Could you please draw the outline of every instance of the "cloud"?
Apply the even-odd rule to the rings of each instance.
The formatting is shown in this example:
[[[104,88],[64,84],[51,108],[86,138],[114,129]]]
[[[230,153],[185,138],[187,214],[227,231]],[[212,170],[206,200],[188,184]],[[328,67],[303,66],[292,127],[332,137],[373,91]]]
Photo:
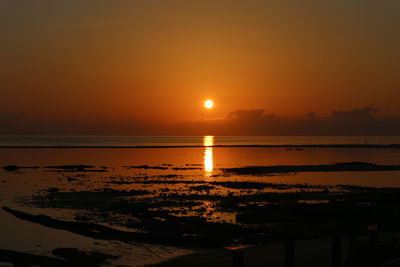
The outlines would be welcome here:
[[[110,135],[208,135],[282,135],[290,136],[297,135],[311,136],[324,135],[356,135],[365,136],[370,135],[381,136],[386,135],[391,136],[400,135],[400,118],[381,115],[378,109],[371,106],[347,110],[334,110],[329,117],[320,117],[311,111],[301,118],[284,118],[271,113],[267,113],[264,109],[238,110],[232,111],[224,119],[204,120],[168,123],[151,120],[132,119],[128,120],[95,122],[91,121],[44,121],[21,116],[17,114],[0,114],[0,134],[77,134]]]
[[[332,114],[332,118],[336,119],[351,120],[365,120],[372,119],[377,112],[379,111],[378,109],[373,107],[374,106],[367,106],[361,109],[357,108],[349,111],[333,111]]]
[[[262,119],[264,115],[265,111],[266,110],[261,109],[245,110],[241,109],[232,112],[227,115],[226,119],[229,120],[239,120],[252,121]]]
[[[221,135],[297,135],[378,135],[400,135],[400,118],[396,118],[384,116],[379,116],[379,110],[372,105],[348,110],[334,110],[329,117],[317,117],[315,112],[311,111],[302,118],[285,118],[279,117],[274,114],[267,114],[265,110],[261,109],[249,110],[237,110],[230,113],[225,119],[218,122],[219,127],[212,127],[213,125],[207,126],[212,134]]]
[[[313,111],[311,111],[306,114],[305,115],[306,118],[311,119],[315,119],[316,117],[316,113]]]

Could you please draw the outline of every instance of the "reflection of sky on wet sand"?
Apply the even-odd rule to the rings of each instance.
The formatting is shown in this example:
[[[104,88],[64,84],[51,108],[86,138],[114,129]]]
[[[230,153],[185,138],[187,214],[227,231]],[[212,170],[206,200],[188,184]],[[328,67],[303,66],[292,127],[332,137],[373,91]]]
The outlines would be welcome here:
[[[82,182],[83,178],[89,182],[82,185],[87,189],[98,186],[96,177],[101,177],[105,180],[109,180],[109,176],[133,176],[180,175],[182,179],[199,180],[204,180],[205,176],[213,176],[221,172],[220,168],[227,168],[245,166],[289,165],[330,164],[337,162],[361,161],[382,164],[399,164],[400,150],[396,149],[350,149],[328,148],[310,148],[298,151],[285,148],[233,147],[213,147],[210,145],[219,141],[213,136],[204,136],[199,140],[204,147],[187,148],[101,149],[0,149],[0,198],[5,199],[8,194],[16,191],[29,193],[44,182],[48,188],[58,186],[58,180],[54,178],[56,173],[40,168],[36,170],[32,169],[24,169],[15,173],[5,172],[1,167],[7,165],[32,166],[71,165],[79,164],[94,165],[97,170],[101,166],[107,166],[109,171],[105,173],[85,173],[86,177],[78,177],[77,181]],[[339,184],[348,184],[376,186],[400,186],[400,172],[379,172],[373,173],[357,172],[341,173],[299,173],[295,175],[281,175],[269,177],[245,176],[218,176],[218,181],[247,181],[285,183]],[[129,169],[122,166],[143,165],[168,167],[168,169]],[[118,185],[114,184],[112,188],[125,189],[136,189],[134,185],[126,184]],[[75,190],[80,184],[70,182],[66,184],[68,191],[72,186]],[[186,170],[172,170],[173,167],[190,168]],[[4,180],[9,181],[1,185]]]
[[[74,149],[0,149],[0,205],[19,208],[14,201],[22,199],[30,200],[32,195],[42,195],[50,189],[56,189],[68,193],[92,191],[101,194],[103,190],[141,190],[150,191],[149,195],[138,196],[128,201],[153,201],[152,212],[167,212],[170,217],[199,216],[211,222],[236,222],[236,213],[220,206],[219,201],[214,201],[215,197],[255,195],[265,192],[283,193],[304,190],[298,187],[271,187],[251,189],[246,188],[246,183],[234,189],[217,183],[226,182],[242,182],[323,185],[347,184],[373,186],[400,186],[400,172],[323,172],[288,174],[269,176],[226,176],[220,168],[247,166],[327,164],[339,162],[361,161],[382,164],[399,164],[400,149],[349,149],[327,148],[307,148],[300,150],[281,148],[241,147],[214,147],[219,139],[212,136],[205,136],[198,140],[204,146],[190,148]],[[0,230],[0,246],[23,251],[44,254],[59,246],[60,242],[71,238],[71,234],[65,233],[59,238],[54,239],[55,233],[52,229],[43,228],[23,222],[0,210],[0,220],[3,226]],[[42,205],[46,208],[24,205],[21,210],[34,214],[43,214],[75,221],[76,214],[81,215],[80,210],[52,209],[46,205],[65,204],[46,197],[50,202],[41,201],[38,206]],[[117,213],[113,211],[107,214],[107,221],[102,210],[96,218],[92,213],[83,215],[106,224],[110,222],[111,227],[118,227],[117,222],[124,228],[132,219],[130,214]],[[153,256],[140,248],[126,245],[123,251],[134,251],[134,253],[124,253],[122,258],[110,266],[132,262],[132,255],[144,255],[139,259],[135,258],[136,262],[153,264],[157,261]],[[82,164],[93,165],[97,170],[107,166],[106,172],[62,172],[44,167],[46,166]],[[91,248],[87,238],[71,240],[67,245],[72,247]],[[7,164],[12,165],[41,167],[36,169],[25,168],[15,172],[6,171],[1,168]],[[104,252],[113,254],[120,250],[119,245],[104,241]],[[150,246],[164,257],[173,257],[166,253],[164,247]],[[181,205],[179,201],[183,197],[190,198],[197,195],[200,200],[196,201],[190,200]],[[131,204],[115,199],[110,199],[122,207]],[[164,197],[180,205],[162,204]],[[128,166],[151,166],[156,168],[130,168]],[[249,203],[253,205],[267,205],[262,201]],[[78,194],[77,203],[81,203],[82,194]],[[177,254],[185,254],[185,250],[178,250]],[[307,190],[320,190],[307,187]],[[22,233],[16,237],[15,232]]]
[[[212,147],[214,144],[214,136],[204,136],[203,140],[203,144],[205,148],[204,153],[204,166],[205,174],[207,177],[212,175],[213,169],[213,147]]]

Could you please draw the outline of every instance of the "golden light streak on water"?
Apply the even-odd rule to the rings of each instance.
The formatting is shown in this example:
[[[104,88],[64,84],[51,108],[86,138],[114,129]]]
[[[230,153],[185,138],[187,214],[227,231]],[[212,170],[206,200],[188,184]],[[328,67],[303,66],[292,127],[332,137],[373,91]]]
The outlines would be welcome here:
[[[205,148],[204,153],[204,165],[205,175],[208,177],[212,175],[213,169],[213,147],[212,147],[214,144],[214,136],[204,136],[203,140],[203,144]]]
[[[204,136],[203,139],[203,144],[205,147],[209,147],[214,145],[214,136]]]

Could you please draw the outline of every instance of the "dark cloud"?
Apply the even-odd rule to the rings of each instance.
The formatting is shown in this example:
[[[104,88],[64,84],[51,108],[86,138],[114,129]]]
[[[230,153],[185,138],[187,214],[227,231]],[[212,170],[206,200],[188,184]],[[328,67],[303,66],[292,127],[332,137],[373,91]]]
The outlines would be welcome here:
[[[226,119],[229,120],[250,121],[254,121],[259,120],[263,118],[265,113],[265,110],[261,109],[245,110],[241,109],[232,112],[227,115]]]
[[[361,109],[357,108],[349,111],[336,111],[336,110],[332,112],[332,118],[336,119],[353,120],[365,120],[372,119],[377,112],[379,111],[378,109],[373,107],[374,106],[367,106]]]
[[[313,111],[308,112],[305,116],[306,118],[311,119],[315,119],[316,117],[316,113]]]
[[[237,110],[230,113],[225,119],[206,123],[192,123],[190,129],[217,135],[316,135],[400,135],[400,118],[397,118],[379,115],[379,110],[372,106],[367,106],[362,108],[357,108],[350,110],[334,110],[329,117],[318,117],[315,112],[311,111],[302,118],[292,119],[294,118],[283,118],[273,114],[268,114],[264,109],[246,110]]]
[[[134,119],[109,122],[105,121],[100,123],[89,121],[82,122],[44,121],[37,120],[13,114],[0,114],[0,121],[1,125],[0,134],[77,134],[112,135],[235,135],[311,135],[372,135],[379,136],[386,135],[390,136],[400,135],[400,118],[381,115],[378,109],[372,106],[349,110],[334,110],[329,117],[320,117],[311,111],[302,118],[283,118],[262,109],[244,110],[237,110],[230,113],[223,119],[191,121],[174,123],[164,123]]]

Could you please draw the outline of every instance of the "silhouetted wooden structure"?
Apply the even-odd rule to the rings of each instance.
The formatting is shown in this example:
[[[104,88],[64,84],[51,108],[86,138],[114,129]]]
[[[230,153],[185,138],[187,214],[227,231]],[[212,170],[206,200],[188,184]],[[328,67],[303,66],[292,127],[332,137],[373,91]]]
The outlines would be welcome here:
[[[368,226],[368,242],[357,242],[357,237],[352,231],[344,234],[337,232],[332,234],[331,239],[331,267],[379,267],[381,262],[391,259],[400,258],[400,246],[399,237],[393,236],[390,244],[382,244],[380,241],[379,230],[377,225]],[[284,242],[284,267],[295,267],[295,240],[292,238],[287,238]],[[232,267],[244,267],[244,252],[247,246],[237,246],[235,247],[227,247],[226,249],[232,252]],[[343,240],[347,241],[347,250],[346,257],[343,253]]]

